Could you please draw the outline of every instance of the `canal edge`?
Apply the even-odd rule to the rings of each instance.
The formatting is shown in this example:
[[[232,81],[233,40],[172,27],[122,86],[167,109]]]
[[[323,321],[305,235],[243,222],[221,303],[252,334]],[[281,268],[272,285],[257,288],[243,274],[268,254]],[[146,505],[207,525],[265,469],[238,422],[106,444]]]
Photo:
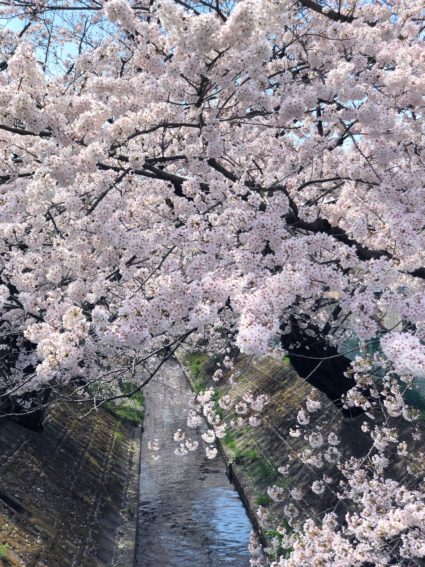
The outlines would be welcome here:
[[[141,440],[143,428],[143,423],[133,428],[132,437],[130,443],[128,465],[128,479],[126,493],[123,503],[125,507],[121,511],[123,519],[119,531],[118,551],[111,567],[118,567],[122,566],[135,567],[136,563],[138,542],[139,514],[139,497],[141,448]]]
[[[139,532],[139,512],[140,490],[141,459],[141,445],[143,430],[143,420],[136,433],[134,458],[133,463],[134,468],[133,481],[133,493],[134,503],[136,511],[133,526],[134,533],[133,544],[133,566],[136,567],[137,561],[138,544],[139,540],[138,536]]]
[[[232,468],[232,478],[231,482],[238,493],[247,514],[255,532],[260,541],[261,545],[265,548],[267,544],[264,534],[259,524],[255,512],[252,507],[248,497],[239,477],[238,468],[233,462],[232,464],[224,446],[218,437],[215,442],[224,460],[227,469],[228,466],[231,462]],[[192,391],[195,392],[194,383],[190,374],[178,356],[173,356],[179,365],[183,374],[185,377]]]

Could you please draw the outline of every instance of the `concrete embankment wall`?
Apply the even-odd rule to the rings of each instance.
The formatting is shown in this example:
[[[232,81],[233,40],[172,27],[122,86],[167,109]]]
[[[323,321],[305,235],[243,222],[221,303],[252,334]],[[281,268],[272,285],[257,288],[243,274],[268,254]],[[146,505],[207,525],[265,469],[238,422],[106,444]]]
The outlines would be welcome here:
[[[255,397],[265,393],[271,400],[261,414],[261,425],[255,428],[249,427],[236,428],[229,425],[228,433],[219,443],[227,461],[232,463],[234,482],[241,495],[263,541],[268,545],[276,534],[275,529],[278,525],[291,529],[288,523],[287,505],[292,504],[293,522],[300,524],[308,517],[318,517],[335,508],[342,516],[345,512],[344,505],[336,496],[335,488],[340,478],[333,464],[327,463],[321,469],[301,461],[301,454],[309,445],[304,436],[292,437],[289,432],[297,426],[296,416],[299,409],[311,395],[322,404],[320,410],[310,415],[309,429],[320,428],[325,439],[330,432],[335,432],[341,439],[341,447],[349,445],[354,454],[363,452],[368,443],[359,426],[364,419],[344,420],[331,402],[320,392],[301,379],[286,360],[278,361],[268,357],[260,360],[241,359],[232,371],[234,379],[216,383],[211,380],[212,366],[206,355],[194,354],[180,358],[186,370],[193,389],[197,392],[204,387],[214,387],[221,395],[228,394],[236,404],[249,392]],[[314,481],[323,479],[324,474],[332,479],[321,496],[317,496],[310,487]],[[285,495],[280,503],[272,501],[267,493],[267,488],[272,485],[283,488]],[[228,424],[237,417],[235,413],[224,411],[224,419]],[[302,496],[295,500],[290,493],[296,486]],[[288,467],[284,475],[277,471],[282,467]],[[261,506],[260,515],[267,520],[260,520],[258,512]],[[277,555],[272,550],[269,556]]]
[[[136,523],[137,514],[140,428],[128,425],[105,410],[94,411],[81,420],[82,407],[70,404],[55,407],[48,415],[43,432],[31,432],[7,419],[0,420],[0,565],[19,567],[78,567],[133,566]]]
[[[186,369],[192,388],[196,393],[210,386],[216,390],[215,399],[227,393],[235,404],[243,400],[244,396],[251,393],[255,397],[265,393],[270,400],[261,413],[261,425],[257,427],[235,427],[230,424],[238,417],[233,411],[223,412],[223,419],[228,425],[228,433],[218,442],[228,462],[232,463],[234,482],[263,541],[269,546],[268,555],[272,558],[288,552],[280,546],[281,538],[277,537],[276,526],[290,531],[294,525],[301,525],[308,518],[320,519],[325,513],[334,511],[342,522],[347,510],[348,502],[337,497],[337,488],[342,478],[334,464],[323,458],[319,466],[314,461],[315,454],[325,454],[332,445],[328,443],[330,433],[335,433],[339,439],[338,450],[345,456],[364,457],[370,448],[371,439],[360,429],[364,421],[368,421],[371,428],[380,420],[379,413],[371,420],[364,414],[352,419],[344,418],[327,397],[299,377],[287,360],[241,358],[225,379],[217,383],[210,379],[216,367],[207,354],[191,353],[179,357]],[[425,450],[423,437],[412,443],[413,428],[418,428],[425,434],[424,420],[412,423],[400,418],[388,420],[388,425],[397,429],[400,440],[409,440],[409,445],[417,455]],[[309,396],[320,403],[320,409],[309,414],[308,433],[295,437],[289,433],[297,427],[297,412]],[[406,465],[395,453],[389,471],[394,479],[404,478]],[[323,446],[316,450],[311,447],[309,439],[311,432],[320,431],[323,438]],[[267,488],[273,485],[283,489],[280,501],[274,502],[267,493]],[[326,477],[324,492],[319,495],[312,491],[312,484],[316,481],[322,481]],[[311,462],[305,462],[308,450],[311,454]],[[292,496],[295,487],[298,491],[297,497]],[[287,472],[278,472],[285,467]]]

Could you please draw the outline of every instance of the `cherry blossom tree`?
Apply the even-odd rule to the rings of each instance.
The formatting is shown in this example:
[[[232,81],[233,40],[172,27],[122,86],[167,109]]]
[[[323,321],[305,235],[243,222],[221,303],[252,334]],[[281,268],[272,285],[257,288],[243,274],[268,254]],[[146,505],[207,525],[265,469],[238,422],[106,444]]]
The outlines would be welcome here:
[[[120,396],[119,383],[129,375],[138,390],[160,370],[181,344],[203,341],[211,352],[239,351],[248,355],[285,352],[300,375],[326,393],[348,415],[382,405],[396,416],[405,412],[398,375],[408,384],[425,375],[425,273],[423,108],[424,78],[424,14],[421,0],[244,0],[240,2],[164,0],[129,3],[125,0],[69,2],[8,0],[1,3],[4,27],[0,33],[0,203],[2,376],[0,386],[3,413],[30,413],[48,403],[49,395],[99,404]],[[343,564],[361,565],[368,560],[360,519],[350,518],[350,536],[335,531],[330,517],[319,528],[307,525],[304,542],[287,565],[327,565],[323,542],[353,550],[353,540],[360,542],[358,553]],[[403,495],[403,510],[416,518],[400,520],[396,549],[400,557],[424,555],[416,506],[419,491]],[[351,363],[344,346],[353,338],[381,349],[376,367],[384,368],[384,393],[376,394],[375,368]],[[352,485],[353,500],[364,498],[383,469]],[[393,486],[382,484],[386,522],[397,512],[390,497]],[[389,555],[374,542],[374,564],[385,564]],[[318,545],[306,551],[312,538]]]

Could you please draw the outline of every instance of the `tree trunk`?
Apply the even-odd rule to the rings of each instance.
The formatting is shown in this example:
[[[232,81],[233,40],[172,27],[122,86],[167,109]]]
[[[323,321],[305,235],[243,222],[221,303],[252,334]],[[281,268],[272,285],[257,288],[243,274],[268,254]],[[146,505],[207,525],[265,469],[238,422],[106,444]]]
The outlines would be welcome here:
[[[50,389],[43,392],[30,392],[25,394],[18,399],[13,396],[5,398],[0,408],[0,419],[10,419],[28,429],[34,431],[43,431],[43,421],[46,415],[46,405],[50,396]]]
[[[281,336],[281,343],[284,349],[288,351],[288,356],[292,365],[299,375],[313,386],[324,393],[342,412],[346,417],[354,417],[364,411],[358,408],[344,409],[342,398],[355,384],[355,380],[344,375],[350,367],[350,359],[339,353],[336,347],[329,344],[324,333],[316,326],[310,323],[306,324],[305,328],[300,326],[299,322],[292,318],[290,322],[290,332]]]

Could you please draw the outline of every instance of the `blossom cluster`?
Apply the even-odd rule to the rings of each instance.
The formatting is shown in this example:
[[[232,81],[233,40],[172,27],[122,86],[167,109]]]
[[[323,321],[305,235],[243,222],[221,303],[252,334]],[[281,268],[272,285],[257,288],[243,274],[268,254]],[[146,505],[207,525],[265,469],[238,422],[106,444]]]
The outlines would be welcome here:
[[[371,419],[379,408],[387,419],[415,419],[403,398],[404,390],[425,376],[425,232],[423,100],[425,89],[422,0],[371,2],[245,0],[235,3],[204,3],[200,10],[190,3],[161,0],[145,3],[110,0],[86,10],[70,0],[63,7],[77,13],[74,27],[63,16],[50,19],[53,8],[42,2],[8,2],[0,8],[1,20],[13,22],[13,29],[0,29],[0,345],[3,350],[0,395],[22,397],[39,390],[76,391],[106,399],[125,375],[141,386],[154,377],[182,343],[204,346],[208,351],[226,355],[233,349],[250,356],[281,355],[285,337],[289,337],[288,356],[297,356],[298,343],[289,341],[295,325],[320,328],[328,342],[341,351],[348,338],[379,345],[383,353],[372,363],[363,356],[352,365],[350,377],[358,384],[343,399],[347,412],[353,405]],[[364,481],[349,489],[355,472],[347,472],[347,490],[358,511],[348,516],[349,533],[336,529],[331,514],[319,525],[308,521],[301,537],[285,544],[293,553],[284,565],[388,563],[391,548],[398,558],[423,556],[420,504],[423,492],[385,482],[393,454],[411,458],[406,439],[394,440],[392,424],[378,431],[367,421],[364,428],[374,439]],[[234,405],[207,388],[191,405],[188,426],[208,425],[203,440],[208,458],[216,454],[215,440],[227,432],[220,411],[234,411],[233,426],[260,426],[265,399],[246,396]],[[312,415],[322,409],[314,397],[298,410],[290,434],[309,443],[302,457],[304,464],[320,472],[326,464],[339,466],[344,456],[337,436],[310,427]],[[177,435],[178,453],[194,450],[197,442]],[[318,497],[330,489],[321,473],[311,490]],[[214,374],[218,383],[231,368],[230,357]],[[405,468],[413,477],[421,467],[414,457]],[[404,496],[400,503],[390,499],[390,486]],[[372,506],[373,489],[377,489],[381,506]]]

